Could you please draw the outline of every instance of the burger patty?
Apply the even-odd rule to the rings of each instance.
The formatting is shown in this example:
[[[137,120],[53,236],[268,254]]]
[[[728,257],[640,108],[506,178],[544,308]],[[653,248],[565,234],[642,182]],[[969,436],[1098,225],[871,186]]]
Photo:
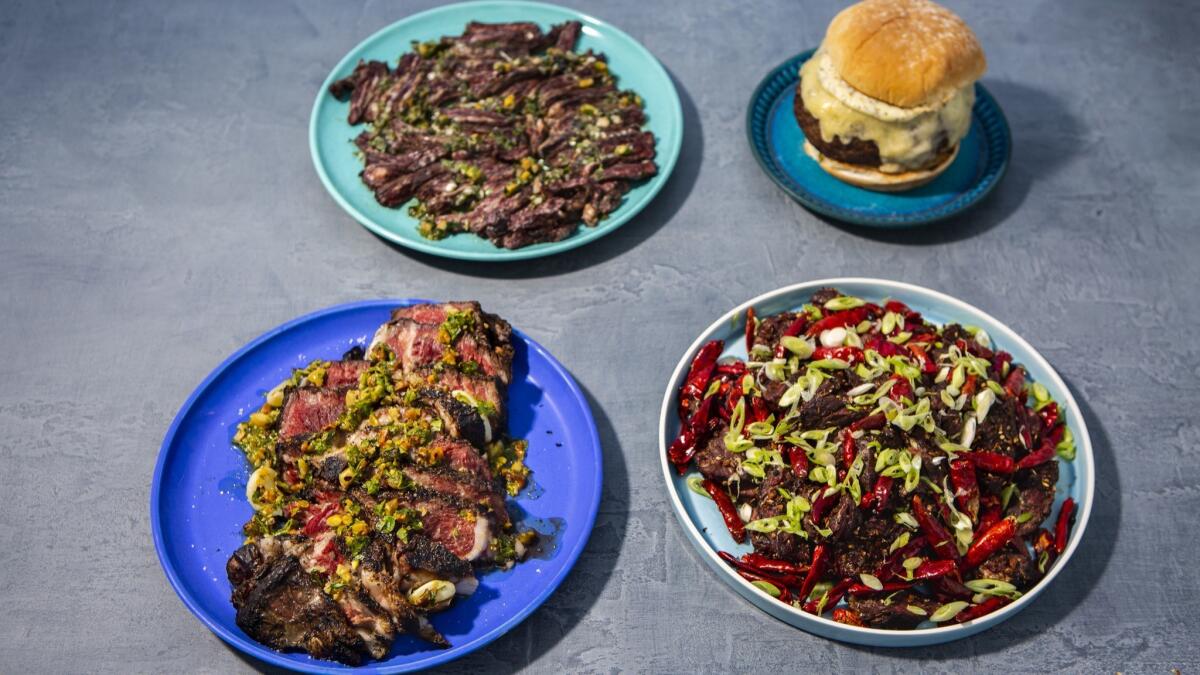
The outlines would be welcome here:
[[[803,102],[800,81],[796,86],[794,105],[794,114],[807,140],[823,155],[829,158],[846,163],[874,167],[880,166],[881,162],[878,147],[874,141],[859,139],[852,139],[846,144],[836,137],[830,142],[823,141],[819,121],[808,111]]]
[[[794,114],[806,138],[823,156],[843,163],[873,167],[878,167],[882,164],[877,143],[869,140],[854,138],[847,143],[836,137],[831,141],[827,142],[823,139],[820,128],[820,123],[805,107],[801,90],[801,83],[797,82],[794,101]],[[943,130],[939,139],[936,158],[929,166],[939,166],[953,151]]]

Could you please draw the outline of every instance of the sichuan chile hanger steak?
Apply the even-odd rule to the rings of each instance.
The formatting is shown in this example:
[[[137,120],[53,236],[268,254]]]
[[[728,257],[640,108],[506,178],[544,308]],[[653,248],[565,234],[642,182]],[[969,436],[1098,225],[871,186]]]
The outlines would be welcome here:
[[[680,433],[667,450],[667,459],[683,475],[695,467],[686,484],[697,493],[712,498],[735,542],[749,542],[755,551],[738,557],[722,550],[718,557],[765,594],[802,611],[854,626],[898,629],[966,622],[998,610],[1038,584],[1066,549],[1076,505],[1068,498],[1052,520],[1060,462],[1075,459],[1075,441],[1044,385],[1027,380],[1025,369],[1006,352],[994,348],[985,330],[955,324],[935,325],[901,302],[890,299],[881,305],[825,287],[800,309],[761,317],[747,311],[745,337],[748,359],[722,358],[723,341],[704,344],[693,359],[679,392]]]
[[[415,305],[396,309],[366,348],[354,347],[339,361],[313,361],[266,394],[264,404],[239,425],[233,442],[245,454],[252,468],[246,495],[256,513],[244,527],[247,542],[229,558],[227,569],[238,626],[255,639],[277,650],[302,650],[316,657],[357,665],[366,657],[383,658],[398,633],[411,633],[438,647],[449,645],[427,617],[477,589],[476,570],[508,567],[521,560],[535,533],[517,531],[505,506],[505,495],[515,495],[526,483],[525,442],[506,437],[506,389],[511,379],[513,351],[510,324],[471,302]]]
[[[330,95],[349,102],[348,122],[368,126],[354,141],[365,163],[361,176],[382,206],[399,207],[415,199],[408,212],[420,222],[419,233],[432,240],[468,231],[509,249],[567,238],[583,223],[592,227],[617,208],[632,184],[656,174],[654,135],[642,129],[646,119],[638,94],[620,90],[603,54],[573,51],[582,25],[572,20],[555,26],[545,33],[534,23],[468,24],[460,36],[413,44],[414,51],[402,55],[394,69],[382,61],[360,62],[350,76],[331,84]]]

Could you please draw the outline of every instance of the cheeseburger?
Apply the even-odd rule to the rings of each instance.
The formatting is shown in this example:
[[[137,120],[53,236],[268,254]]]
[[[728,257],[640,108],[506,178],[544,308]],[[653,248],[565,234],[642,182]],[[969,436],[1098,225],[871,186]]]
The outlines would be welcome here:
[[[970,128],[975,82],[986,70],[986,60],[974,33],[956,14],[928,0],[864,0],[842,11],[833,20],[819,49],[802,67],[793,110],[806,138],[804,149],[825,171],[846,182],[872,190],[895,191],[910,189],[929,182],[948,167],[958,152],[959,144]]]

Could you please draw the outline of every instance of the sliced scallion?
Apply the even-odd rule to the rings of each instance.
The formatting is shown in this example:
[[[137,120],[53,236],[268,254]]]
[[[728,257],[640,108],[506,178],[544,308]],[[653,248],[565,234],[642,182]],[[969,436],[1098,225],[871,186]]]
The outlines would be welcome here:
[[[879,578],[869,573],[861,573],[859,577],[863,584],[869,588],[876,591],[880,591],[883,589],[883,585]]]
[[[838,296],[826,302],[823,307],[832,311],[842,311],[863,306],[867,303],[859,298],[851,296]]]
[[[941,623],[951,619],[969,606],[969,603],[962,601],[953,601],[937,608],[930,617],[930,620],[936,623]]]

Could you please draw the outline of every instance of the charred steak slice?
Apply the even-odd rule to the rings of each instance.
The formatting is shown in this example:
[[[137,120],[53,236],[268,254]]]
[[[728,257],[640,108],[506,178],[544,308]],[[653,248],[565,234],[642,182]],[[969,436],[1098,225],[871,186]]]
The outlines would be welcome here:
[[[351,626],[337,605],[300,565],[298,559],[290,555],[284,555],[267,564],[248,583],[251,587],[242,593],[243,603],[237,607],[236,624],[255,640],[279,650],[303,650],[316,658],[333,660],[352,665],[360,664],[367,647],[362,638]]]

